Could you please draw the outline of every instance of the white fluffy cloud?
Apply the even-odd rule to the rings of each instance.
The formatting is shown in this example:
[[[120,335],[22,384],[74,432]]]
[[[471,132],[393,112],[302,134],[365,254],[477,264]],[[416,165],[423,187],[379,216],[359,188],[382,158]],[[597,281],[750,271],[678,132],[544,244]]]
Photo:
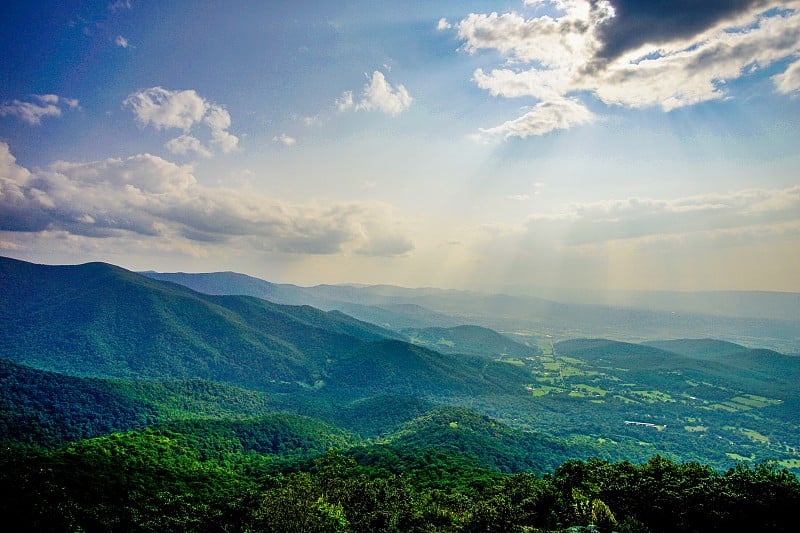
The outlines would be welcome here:
[[[212,153],[204,146],[202,144],[200,140],[188,134],[185,134],[172,139],[165,143],[165,147],[171,152],[178,155],[186,155],[195,154],[202,157],[211,157]]]
[[[796,0],[738,0],[728,5],[685,4],[684,9],[694,10],[690,26],[680,24],[679,7],[663,14],[664,7],[630,3],[625,20],[615,12],[612,2],[588,0],[527,0],[526,5],[546,8],[555,15],[544,15],[528,18],[516,13],[469,14],[456,26],[463,50],[472,54],[485,50],[496,50],[506,62],[488,72],[478,68],[472,76],[477,85],[496,96],[535,99],[539,102],[524,116],[483,131],[502,138],[537,135],[591,121],[592,117],[581,100],[591,94],[606,104],[636,108],[659,106],[665,111],[706,101],[727,98],[726,83],[778,62],[800,54],[800,2]],[[800,85],[800,69],[795,61],[785,72],[773,77],[777,90],[784,93],[795,92]],[[631,33],[631,27],[642,27],[643,34]]]
[[[370,111],[378,111],[395,117],[410,108],[413,99],[404,85],[400,84],[394,86],[386,80],[385,74],[376,70],[368,78],[369,82],[364,85],[358,101],[356,101],[353,91],[345,91],[336,99],[334,103],[339,112],[344,112],[352,109]]]
[[[778,91],[785,94],[800,92],[800,60],[797,60],[789,65],[785,72],[772,77]]]
[[[383,73],[379,71],[374,71],[370,80],[364,87],[362,97],[356,108],[366,110],[376,110],[392,116],[396,116],[409,108],[413,100],[406,88],[401,83],[394,87],[387,81]]]
[[[553,98],[552,100],[544,101],[538,103],[522,116],[516,119],[508,121],[498,126],[480,130],[482,138],[504,138],[517,137],[522,138],[540,135],[559,129],[567,129],[575,125],[588,123],[594,120],[594,115],[575,98]]]
[[[167,143],[168,150],[172,146],[179,150],[172,153],[187,154],[186,136],[202,125],[208,126],[210,133],[210,142],[218,147],[224,154],[237,150],[239,138],[228,131],[232,123],[230,115],[227,110],[218,104],[207,101],[193,90],[168,90],[161,87],[154,87],[130,94],[123,104],[132,110],[138,123],[143,127],[152,126],[157,130],[180,129],[184,131],[184,135]],[[198,154],[210,153],[209,149],[201,145],[201,150],[191,149]],[[191,139],[198,139],[192,135]]]
[[[52,94],[45,94],[43,95],[33,95],[29,101],[14,100],[11,102],[0,105],[0,116],[14,116],[23,121],[31,125],[37,125],[41,124],[42,119],[48,117],[61,117],[63,109],[77,109],[79,106],[78,100],[62,97]]]
[[[296,139],[292,137],[285,133],[283,133],[279,136],[273,136],[273,142],[278,142],[286,146],[292,146],[296,144]]]
[[[342,112],[348,110],[354,106],[353,91],[345,91],[340,97],[336,99],[335,104],[338,110]]]
[[[124,36],[120,35],[118,35],[115,39],[115,44],[120,47],[124,48],[128,48],[129,46],[129,41]]]
[[[153,243],[204,246],[217,245],[303,254],[326,254],[349,253],[392,256],[407,254],[414,246],[404,234],[403,225],[392,217],[390,207],[380,203],[358,202],[323,205],[294,205],[272,199],[253,191],[209,188],[199,184],[189,169],[149,154],[79,163],[58,161],[40,171],[32,172],[17,164],[6,143],[0,142],[0,230],[13,234],[57,232],[89,238],[107,238],[154,239]]]

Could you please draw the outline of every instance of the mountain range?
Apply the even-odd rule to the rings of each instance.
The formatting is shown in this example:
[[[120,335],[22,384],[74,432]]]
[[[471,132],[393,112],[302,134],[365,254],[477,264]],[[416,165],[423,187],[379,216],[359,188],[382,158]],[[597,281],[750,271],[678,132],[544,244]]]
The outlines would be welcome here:
[[[321,285],[309,287],[272,283],[245,275],[228,272],[196,274],[143,272],[147,277],[178,283],[207,294],[239,294],[266,298],[276,302],[295,305],[304,304],[327,310],[337,309],[357,318],[397,331],[409,328],[446,327],[475,324],[509,334],[549,334],[560,340],[581,337],[605,337],[636,342],[655,339],[696,338],[716,338],[752,347],[769,348],[785,353],[800,353],[800,294],[757,292],[681,293],[619,293],[601,294],[587,291],[584,298],[572,291],[547,293],[554,297],[564,296],[564,302],[517,293],[513,295],[427,288],[412,289],[385,285],[365,286],[343,285]]]
[[[528,458],[520,464],[554,465],[571,456],[601,455],[611,458],[646,458],[652,451],[724,465],[736,457],[776,457],[791,468],[800,401],[795,385],[800,376],[800,358],[708,338],[635,343],[589,337],[560,341],[544,329],[500,333],[484,326],[457,324],[472,309],[499,313],[493,320],[511,327],[532,302],[523,298],[481,295],[479,304],[469,302],[473,293],[390,287],[325,286],[310,288],[273,284],[238,274],[175,275],[141,274],[103,263],[48,267],[0,257],[0,367],[3,384],[3,435],[29,442],[56,443],[187,419],[249,419],[282,412],[311,418],[367,439],[388,438],[417,443],[429,439],[399,425],[448,405],[492,418],[483,436],[473,435],[468,442],[491,442]],[[545,439],[503,438],[495,423]],[[591,308],[549,304],[549,309],[580,316]],[[335,308],[345,303],[381,325],[352,317]],[[671,430],[642,434],[647,425]],[[578,323],[562,325],[562,331],[584,328]],[[199,292],[175,282],[182,281],[207,292]],[[533,448],[542,457],[525,456]],[[475,312],[470,318],[489,316]]]

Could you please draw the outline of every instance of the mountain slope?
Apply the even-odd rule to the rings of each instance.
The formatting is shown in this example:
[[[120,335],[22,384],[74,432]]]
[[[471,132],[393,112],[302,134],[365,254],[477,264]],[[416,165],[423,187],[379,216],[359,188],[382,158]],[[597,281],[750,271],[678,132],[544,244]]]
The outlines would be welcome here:
[[[688,379],[696,379],[702,382],[713,382],[714,386],[742,390],[770,397],[777,395],[783,399],[794,402],[799,399],[796,386],[800,376],[800,359],[768,350],[750,350],[731,343],[709,340],[694,341],[690,340],[649,342],[642,344],[628,343],[603,339],[575,339],[555,344],[555,348],[560,354],[578,358],[597,366],[620,368],[643,382],[656,385],[665,384],[677,390],[683,390]],[[677,350],[668,352],[668,347]]]
[[[800,370],[800,357],[785,355],[772,350],[748,348],[737,344],[713,339],[680,339],[664,341],[649,341],[641,344],[669,351],[684,356],[706,361],[714,361],[724,363],[743,370],[768,372],[780,374],[797,374]]]
[[[397,340],[398,334],[334,311],[324,312],[308,306],[286,306],[247,296],[215,296],[198,293],[179,285],[157,281],[111,265],[96,263],[65,267],[34,265],[10,259],[0,259],[0,318],[5,327],[0,339],[0,357],[36,368],[80,376],[130,378],[150,380],[203,379],[259,390],[290,391],[323,387],[327,391],[352,398],[379,393],[410,394],[486,394],[496,390],[520,390],[525,371],[480,360],[444,355]]]
[[[213,295],[242,295],[258,297],[277,303],[292,305],[309,305],[326,310],[338,310],[358,319],[394,330],[411,327],[418,328],[433,326],[455,326],[459,324],[458,320],[411,303],[395,304],[388,302],[381,306],[358,303],[347,300],[336,299],[335,294],[330,296],[326,294],[326,286],[314,287],[301,287],[289,284],[277,284],[242,274],[231,272],[201,273],[164,273],[147,271],[140,274],[153,279],[176,283],[202,293]],[[360,289],[350,288],[356,292]]]
[[[487,395],[522,391],[525,383],[529,380],[528,373],[516,366],[487,360],[477,356],[459,356],[443,354],[403,342],[391,340],[385,340],[365,345],[331,367],[329,387],[340,394],[348,396],[354,393],[371,395],[390,394],[426,397],[444,395]]]
[[[495,358],[500,357],[519,358],[523,359],[540,353],[538,347],[531,347],[525,346],[508,338],[493,330],[484,327],[464,325],[450,328],[433,327],[418,329],[404,329],[402,332],[409,337],[412,343],[422,345],[443,353],[454,353],[478,355]]]
[[[100,436],[111,432],[138,429],[151,424],[186,418],[239,418],[260,416],[272,410],[272,402],[265,394],[210,382],[197,380],[183,381],[127,381],[77,377],[29,368],[0,358],[0,441],[21,442],[43,446],[59,445],[65,442]]]
[[[203,295],[178,285],[156,281],[111,265],[97,263],[75,266],[43,266],[0,258],[0,319],[5,326],[0,341],[0,357],[38,368],[78,375],[148,379],[172,379],[201,378],[260,388],[272,386],[280,382],[314,382],[330,359],[341,358],[366,342],[396,335],[378,327],[358,321],[340,313],[327,313],[308,307],[282,306],[251,297]]]

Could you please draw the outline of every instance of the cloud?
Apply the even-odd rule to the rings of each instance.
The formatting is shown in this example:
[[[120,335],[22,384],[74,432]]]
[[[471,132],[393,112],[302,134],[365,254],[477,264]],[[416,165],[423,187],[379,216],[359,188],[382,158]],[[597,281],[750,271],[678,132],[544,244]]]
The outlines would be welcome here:
[[[183,155],[196,154],[202,157],[211,157],[212,154],[210,150],[203,146],[199,139],[187,134],[184,134],[167,142],[164,146],[172,153],[178,155]]]
[[[340,112],[346,111],[354,106],[353,91],[345,91],[340,97],[335,100],[335,104],[337,108]]]
[[[112,11],[116,11],[126,9],[130,10],[132,8],[130,0],[116,0],[108,5],[108,9]]]
[[[239,138],[228,131],[232,123],[229,112],[222,106],[205,100],[193,90],[168,90],[161,87],[153,87],[130,94],[122,104],[133,111],[136,120],[142,127],[151,126],[157,130],[180,129],[184,131],[184,136],[202,124],[210,129],[210,142],[218,147],[224,154],[237,150]],[[209,152],[207,147],[202,149]]]
[[[171,91],[157,86],[130,94],[123,103],[132,110],[138,123],[143,126],[152,126],[158,130],[176,128],[187,131],[193,126],[201,121],[207,110],[207,102],[193,90]]]
[[[516,194],[514,195],[509,195],[508,198],[509,199],[516,201],[526,201],[530,199],[530,195],[526,194]]]
[[[63,109],[79,109],[79,100],[61,97],[53,94],[31,95],[31,101],[26,101],[14,100],[11,102],[0,105],[0,116],[14,116],[23,121],[31,125],[37,125],[41,124],[42,119],[48,117],[61,117]]]
[[[773,76],[772,79],[775,84],[776,88],[780,93],[787,94],[800,91],[800,59],[790,64],[786,71],[780,74]]]
[[[447,19],[443,17],[444,18],[440,18],[437,24],[437,30],[441,31],[446,30],[452,28],[451,24]]]
[[[120,47],[124,48],[128,48],[129,46],[129,40],[124,37],[120,35],[118,35],[115,39],[115,44]]]
[[[0,231],[41,235],[57,232],[85,238],[149,239],[160,245],[204,247],[213,246],[304,254],[331,254],[404,255],[414,247],[403,231],[404,225],[392,215],[390,206],[374,202],[354,202],[323,205],[295,205],[273,199],[256,192],[206,187],[198,183],[188,167],[180,166],[150,154],[80,163],[57,161],[45,169],[32,172],[17,164],[6,143],[0,142]]]
[[[513,137],[525,138],[531,136],[543,135],[557,129],[567,129],[574,125],[590,123],[595,119],[594,115],[584,106],[575,99],[571,98],[565,98],[540,102],[519,118],[506,122],[496,127],[480,130],[482,137],[486,139],[500,138],[505,139]]]
[[[356,108],[360,110],[376,110],[392,116],[396,116],[409,108],[413,100],[405,87],[401,83],[394,87],[386,81],[384,74],[379,71],[374,71],[369,82],[364,86],[362,96]]]
[[[531,98],[539,101],[526,115],[482,131],[497,132],[500,138],[541,134],[593,121],[584,103],[586,98],[596,98],[606,104],[635,108],[659,106],[665,111],[727,97],[726,83],[800,54],[800,0],[742,0],[697,2],[686,0],[668,3],[627,0],[529,0],[525,4],[548,8],[548,14],[528,18],[516,13],[470,14],[457,24],[459,38],[463,43],[461,49],[471,54],[491,49],[500,53],[504,63],[490,70],[476,69],[473,79],[477,85],[494,95],[509,98]],[[793,92],[797,67],[793,63],[786,71],[773,77],[778,92]]]
[[[710,235],[720,231],[753,232],[753,228],[778,228],[786,224],[800,224],[800,185],[784,189],[749,189],[727,194],[713,194],[665,200],[634,198],[593,203],[573,204],[558,216],[532,217],[527,223],[528,231],[539,235],[559,235],[564,245],[575,246],[621,240],[646,239],[684,238],[690,235]]]
[[[768,3],[763,0],[673,0],[669,2],[644,2],[640,0],[611,0],[615,17],[610,18],[600,25],[598,34],[601,44],[598,55],[605,58],[615,58],[627,51],[633,50],[644,45],[658,45],[693,37],[722,22],[733,20],[752,9],[764,7]]]
[[[275,142],[279,142],[285,146],[292,146],[296,144],[296,139],[290,136],[283,132],[280,136],[274,136],[272,140]]]

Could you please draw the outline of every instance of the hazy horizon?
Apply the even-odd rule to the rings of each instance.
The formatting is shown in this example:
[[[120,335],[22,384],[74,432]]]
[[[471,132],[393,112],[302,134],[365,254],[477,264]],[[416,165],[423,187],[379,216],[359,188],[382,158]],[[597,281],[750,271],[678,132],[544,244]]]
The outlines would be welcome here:
[[[303,285],[348,283],[527,292],[586,289],[601,291],[800,291],[800,0],[658,5],[629,0],[440,1],[410,5],[363,2],[242,2],[238,8],[214,2],[145,3],[134,0],[107,1],[18,3],[0,8],[0,54],[6,68],[0,90],[0,255],[51,265],[103,261],[134,270],[196,272],[235,271],[273,282]]]

